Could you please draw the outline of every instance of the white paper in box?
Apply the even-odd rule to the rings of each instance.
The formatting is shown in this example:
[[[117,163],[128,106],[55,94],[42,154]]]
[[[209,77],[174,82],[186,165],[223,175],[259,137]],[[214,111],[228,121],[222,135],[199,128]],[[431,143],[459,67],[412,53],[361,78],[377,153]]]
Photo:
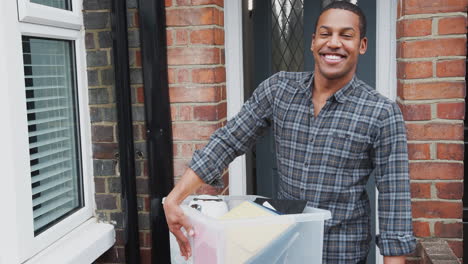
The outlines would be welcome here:
[[[302,214],[279,215],[247,219],[227,220],[220,220],[203,215],[198,211],[187,206],[194,197],[188,197],[182,204],[183,209],[194,229],[196,235],[190,239],[192,250],[192,258],[186,261],[180,256],[178,244],[171,233],[171,256],[173,264],[185,263],[196,264],[236,264],[247,263],[251,264],[280,263],[296,264],[303,263],[322,263],[323,233],[324,221],[331,218],[331,212],[324,210],[310,207],[306,207]],[[229,210],[243,202],[255,200],[258,196],[219,196],[228,203]]]

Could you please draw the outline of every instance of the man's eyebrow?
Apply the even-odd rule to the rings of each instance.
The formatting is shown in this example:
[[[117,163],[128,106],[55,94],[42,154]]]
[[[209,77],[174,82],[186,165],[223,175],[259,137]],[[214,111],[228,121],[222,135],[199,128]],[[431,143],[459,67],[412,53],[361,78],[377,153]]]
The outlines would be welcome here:
[[[357,31],[352,27],[345,27],[340,29],[342,31],[350,30],[355,31]],[[318,28],[323,28],[328,30],[332,28],[332,27],[327,26],[323,25]]]

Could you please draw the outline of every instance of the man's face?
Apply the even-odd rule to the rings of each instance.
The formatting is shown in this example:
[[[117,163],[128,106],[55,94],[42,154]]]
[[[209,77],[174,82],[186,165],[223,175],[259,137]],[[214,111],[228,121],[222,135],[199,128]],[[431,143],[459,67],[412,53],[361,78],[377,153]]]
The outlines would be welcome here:
[[[313,35],[311,48],[315,61],[315,75],[319,74],[329,80],[334,80],[344,78],[350,78],[355,74],[359,54],[365,54],[367,47],[367,38],[360,39],[359,20],[359,16],[350,11],[339,9],[330,9],[321,14],[317,24],[316,33]]]

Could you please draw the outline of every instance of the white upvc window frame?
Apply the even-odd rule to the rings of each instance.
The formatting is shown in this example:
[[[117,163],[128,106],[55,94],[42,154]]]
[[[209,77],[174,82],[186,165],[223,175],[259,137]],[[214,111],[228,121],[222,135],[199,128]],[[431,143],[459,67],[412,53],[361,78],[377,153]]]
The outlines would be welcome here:
[[[92,168],[92,163],[90,131],[90,125],[86,87],[85,60],[84,54],[85,50],[83,32],[81,31],[27,23],[20,23],[19,27],[21,36],[48,38],[56,40],[66,40],[74,42],[76,84],[78,99],[80,136],[81,152],[83,192],[84,207],[78,210],[38,235],[34,237],[33,221],[32,203],[32,192],[30,187],[24,196],[29,198],[19,208],[27,208],[24,213],[25,217],[22,220],[21,240],[29,242],[25,248],[21,253],[23,261],[39,252],[87,220],[92,217],[94,209],[92,205],[92,177],[93,173]],[[26,113],[22,113],[15,118],[22,120],[21,130],[27,131],[27,117]],[[17,102],[21,105],[26,106],[26,98],[24,95],[22,102]],[[27,158],[24,166],[29,166],[29,153],[26,153]],[[29,174],[29,178],[24,180],[31,186],[31,180]],[[24,70],[19,73],[24,81]],[[26,136],[25,141],[29,138]]]
[[[0,145],[5,146],[0,153],[3,170],[0,188],[0,211],[3,212],[0,221],[0,263],[41,263],[45,260],[58,259],[63,263],[83,263],[80,261],[92,261],[107,250],[115,241],[115,233],[112,225],[99,223],[93,218],[95,209],[93,175],[91,133],[91,126],[88,102],[86,64],[85,33],[81,22],[73,27],[69,27],[70,20],[65,20],[62,24],[58,23],[59,16],[54,19],[49,18],[49,23],[43,23],[42,15],[32,16],[38,9],[31,3],[23,7],[26,0],[18,0],[18,4],[9,0],[0,2],[0,33],[3,39],[0,39],[0,50],[2,58],[0,62],[0,119],[5,126],[0,131]],[[81,153],[82,179],[82,189],[84,206],[36,236],[34,234],[34,228],[28,134],[22,40],[22,36],[46,38],[72,41],[74,45],[74,64],[77,88]],[[20,13],[31,6],[29,20],[22,19]],[[81,11],[82,0],[74,0],[74,10]],[[88,248],[99,240],[99,246]],[[56,10],[49,10],[49,14],[54,14]],[[39,25],[30,21],[42,21]],[[87,229],[90,236],[84,237]],[[51,6],[45,9],[56,9]]]
[[[81,1],[72,0],[72,10],[66,10],[52,7],[30,2],[30,0],[18,0],[18,17],[21,22],[26,22],[45,25],[74,29],[79,30],[82,26],[82,6]]]

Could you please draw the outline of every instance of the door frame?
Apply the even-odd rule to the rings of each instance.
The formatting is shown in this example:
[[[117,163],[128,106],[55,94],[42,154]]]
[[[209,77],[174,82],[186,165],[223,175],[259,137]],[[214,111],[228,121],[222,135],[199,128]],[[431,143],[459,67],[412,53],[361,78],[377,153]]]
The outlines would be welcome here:
[[[240,109],[244,103],[243,74],[243,56],[242,33],[242,0],[225,0],[224,5],[225,44],[227,117],[232,118]],[[376,0],[376,89],[385,96],[394,101],[396,100],[397,83],[396,74],[396,28],[398,0]],[[235,159],[229,166],[229,193],[232,195],[245,195],[247,190],[246,185],[246,159],[244,154]],[[383,258],[377,257],[377,263],[383,263]],[[378,247],[375,248],[377,252],[376,256],[380,255]],[[378,221],[376,221],[376,229],[378,234]],[[376,197],[378,197],[378,191],[376,191]]]

